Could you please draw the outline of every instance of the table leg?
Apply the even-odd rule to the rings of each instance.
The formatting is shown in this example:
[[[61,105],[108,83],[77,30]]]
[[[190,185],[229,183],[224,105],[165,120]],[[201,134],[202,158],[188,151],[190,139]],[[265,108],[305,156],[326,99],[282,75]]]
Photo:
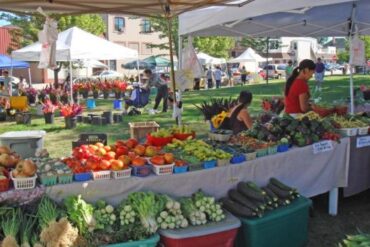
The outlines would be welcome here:
[[[335,189],[330,190],[329,195],[329,214],[333,216],[335,216],[337,215],[338,207],[338,188],[333,188]]]

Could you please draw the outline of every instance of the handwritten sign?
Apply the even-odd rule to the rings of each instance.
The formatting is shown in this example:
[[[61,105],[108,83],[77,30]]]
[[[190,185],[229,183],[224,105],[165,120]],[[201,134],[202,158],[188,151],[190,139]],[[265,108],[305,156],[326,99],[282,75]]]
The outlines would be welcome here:
[[[333,146],[332,141],[326,140],[328,141],[324,141],[318,142],[313,144],[313,153],[315,154],[331,151],[333,150]]]
[[[356,141],[356,148],[360,148],[370,146],[370,136],[364,136],[362,137],[358,137]]]

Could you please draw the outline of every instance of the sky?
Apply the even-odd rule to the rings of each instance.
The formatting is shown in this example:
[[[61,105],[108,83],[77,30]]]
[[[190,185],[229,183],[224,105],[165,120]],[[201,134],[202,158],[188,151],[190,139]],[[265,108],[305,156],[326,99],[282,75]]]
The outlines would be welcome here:
[[[0,20],[0,26],[3,26],[8,24],[10,23],[4,20]]]

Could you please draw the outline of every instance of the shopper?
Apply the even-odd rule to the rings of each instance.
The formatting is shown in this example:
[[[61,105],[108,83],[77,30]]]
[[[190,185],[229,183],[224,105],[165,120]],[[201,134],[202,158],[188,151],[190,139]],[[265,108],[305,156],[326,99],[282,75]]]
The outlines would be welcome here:
[[[159,77],[158,74],[154,73],[149,69],[145,69],[147,70],[144,70],[144,75],[146,79],[147,77],[148,82],[151,87],[156,87],[157,89],[157,94],[155,100],[155,104],[153,110],[156,111],[162,99],[163,99],[163,105],[162,112],[167,112],[168,104],[167,106],[168,96],[168,88],[167,81]]]
[[[4,71],[2,72],[4,79],[2,83],[1,81],[0,90],[1,94],[5,96],[11,96],[11,83],[12,79],[13,78],[9,77],[9,73],[8,71]]]
[[[242,91],[241,91],[239,96],[238,103],[237,105],[233,107],[228,116],[229,120],[229,125],[234,134],[237,134],[242,131],[252,128],[253,122],[252,118],[250,116],[248,111],[248,107],[252,101],[252,93],[246,90]]]
[[[245,85],[247,80],[247,71],[245,67],[246,66],[243,66],[240,72],[241,76],[241,81],[243,85]]]
[[[321,58],[318,58],[317,60],[315,72],[316,87],[315,90],[317,90],[321,91],[321,87],[324,79],[325,71],[325,66],[323,62],[322,64]]]
[[[215,71],[214,72],[214,76],[216,83],[216,88],[220,88],[221,87],[222,73],[220,66],[217,66]]]
[[[213,72],[211,67],[209,67],[209,68],[206,72],[207,84],[207,88],[209,89],[213,87]]]
[[[316,66],[313,60],[305,59],[300,62],[299,66],[294,69],[291,76],[287,80],[285,88],[285,112],[289,114],[293,114],[304,113],[310,110],[309,100],[310,96],[309,91],[308,80],[311,78],[315,71]]]
[[[292,60],[290,60],[289,59],[288,64],[285,69],[285,76],[286,80],[292,75],[293,69],[294,69]]]

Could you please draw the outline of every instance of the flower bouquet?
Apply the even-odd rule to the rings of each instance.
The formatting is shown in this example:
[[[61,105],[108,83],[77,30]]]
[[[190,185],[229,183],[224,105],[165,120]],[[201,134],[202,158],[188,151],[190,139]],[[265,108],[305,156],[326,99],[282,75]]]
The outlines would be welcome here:
[[[45,122],[47,124],[53,124],[54,122],[54,113],[56,109],[58,109],[59,108],[50,101],[52,100],[46,99],[44,103],[42,103],[42,110],[44,114]]]
[[[82,108],[80,105],[76,104],[67,104],[63,105],[60,105],[60,111],[62,116],[64,116],[65,120],[65,124],[67,129],[71,129],[76,127],[77,120],[76,116],[82,113]]]
[[[115,93],[116,99],[121,99],[123,93],[126,91],[127,87],[127,83],[123,81],[115,80],[113,83],[112,88]]]
[[[284,99],[282,97],[278,97],[274,96],[270,98],[272,99],[266,99],[266,98],[262,100],[262,109],[266,112],[271,112],[275,114],[279,115],[284,108],[285,107],[284,103]]]
[[[28,99],[29,104],[35,104],[37,95],[37,91],[36,89],[32,87],[29,87],[25,89],[25,92]]]

